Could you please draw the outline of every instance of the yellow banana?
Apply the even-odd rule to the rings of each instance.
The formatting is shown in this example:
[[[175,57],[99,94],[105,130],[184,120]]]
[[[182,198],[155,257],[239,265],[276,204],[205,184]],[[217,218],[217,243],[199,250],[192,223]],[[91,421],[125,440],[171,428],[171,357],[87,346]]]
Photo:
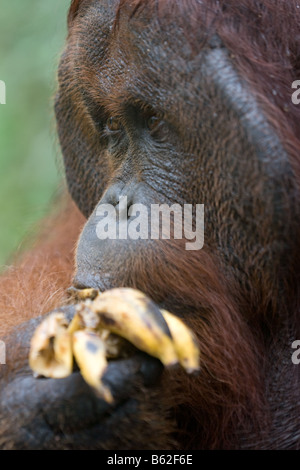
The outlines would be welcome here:
[[[92,302],[87,307],[99,315],[101,327],[108,329],[112,332],[126,339],[139,349],[159,359],[166,366],[170,366],[178,363],[177,354],[174,347],[168,326],[157,306],[147,297],[141,292],[137,290],[128,288],[116,288],[105,292],[100,295]]]
[[[65,316],[61,313],[54,313],[46,318],[37,328],[31,341],[31,345],[29,357],[29,363],[31,368],[39,375],[54,378],[62,378],[66,377],[72,372],[73,364],[73,358],[71,337],[67,330],[67,322]]]
[[[182,367],[189,373],[191,373],[199,370],[200,366],[200,353],[195,336],[192,331],[188,328],[180,318],[172,314],[166,310],[160,310],[165,319],[169,327],[173,340],[174,346],[178,356],[179,361]]]
[[[72,336],[76,331],[83,330],[88,330],[97,333],[105,345],[106,351],[106,357],[110,359],[129,357],[133,352],[134,346],[125,339],[116,335],[108,330],[100,327],[100,316],[87,307],[91,303],[86,302],[83,304],[79,304],[76,309],[77,311],[68,327],[68,331]]]
[[[113,398],[109,389],[103,385],[101,379],[107,367],[106,352],[105,344],[97,334],[91,331],[78,330],[73,335],[73,350],[76,361],[80,369],[80,371],[85,381],[96,390],[99,395],[109,403],[113,403]]]
[[[88,307],[92,304],[90,300],[86,300],[88,301],[80,303],[76,306],[76,313],[68,327],[68,332],[71,334],[78,330],[87,329],[97,331],[100,327],[100,319],[98,315],[92,310]]]
[[[147,297],[140,291],[129,288],[115,288],[100,294],[93,289],[87,289],[79,298],[88,299],[77,304],[76,313],[69,325],[63,313],[55,313],[47,317],[37,328],[32,338],[29,359],[30,366],[36,374],[54,378],[62,378],[71,374],[73,369],[73,353],[84,379],[102,398],[111,403],[113,399],[111,392],[102,382],[102,377],[107,367],[107,359],[113,359],[131,356],[137,348],[159,359],[166,367],[178,363],[189,373],[199,370],[200,354],[195,336],[180,318],[165,310],[161,310]]]

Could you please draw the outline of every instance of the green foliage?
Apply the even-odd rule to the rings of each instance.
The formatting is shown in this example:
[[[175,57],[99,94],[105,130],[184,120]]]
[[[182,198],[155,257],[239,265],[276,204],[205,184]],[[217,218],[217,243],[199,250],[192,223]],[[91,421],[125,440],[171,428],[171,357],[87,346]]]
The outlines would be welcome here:
[[[47,211],[51,199],[63,175],[55,128],[53,105],[53,98],[56,86],[56,70],[60,54],[63,48],[66,34],[66,18],[70,0],[1,0],[0,13],[0,79],[6,82],[6,105],[0,105],[0,266],[7,262],[11,253],[18,248],[22,240],[31,230],[33,226]]]

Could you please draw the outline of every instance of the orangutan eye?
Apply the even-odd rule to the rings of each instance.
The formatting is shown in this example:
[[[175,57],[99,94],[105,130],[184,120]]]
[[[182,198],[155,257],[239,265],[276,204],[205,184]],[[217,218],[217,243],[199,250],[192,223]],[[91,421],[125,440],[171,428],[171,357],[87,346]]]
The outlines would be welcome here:
[[[151,131],[152,131],[157,128],[157,127],[161,121],[161,118],[159,116],[155,115],[151,115],[147,120],[147,128]]]
[[[112,116],[113,117],[109,117],[106,123],[107,130],[110,132],[116,132],[120,131],[122,127],[121,123],[119,119]]]

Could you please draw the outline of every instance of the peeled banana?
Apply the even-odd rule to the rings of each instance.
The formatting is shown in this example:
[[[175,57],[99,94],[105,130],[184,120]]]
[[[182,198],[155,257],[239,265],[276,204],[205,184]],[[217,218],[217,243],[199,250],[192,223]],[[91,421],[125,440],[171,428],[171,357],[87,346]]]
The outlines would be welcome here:
[[[140,291],[128,288],[111,289],[105,292],[96,298],[88,307],[92,311],[99,315],[100,325],[116,334],[125,338],[139,349],[160,360],[166,366],[170,366],[177,363],[178,359],[167,323],[157,306],[147,297]]]
[[[36,374],[54,378],[62,378],[71,374],[73,369],[73,355],[85,381],[103,398],[108,402],[112,402],[113,398],[109,389],[102,384],[102,377],[107,367],[108,360],[124,357],[133,354],[136,348],[141,350],[158,359],[167,367],[179,364],[189,373],[199,371],[200,354],[196,339],[192,331],[176,316],[165,310],[161,310],[144,294],[137,290],[129,288],[117,288],[95,295],[95,289],[85,289],[78,298],[85,299],[76,305],[76,312],[70,324],[62,313],[52,313],[39,326],[32,337],[29,359],[30,366]]]
[[[172,314],[166,310],[160,310],[165,319],[169,327],[173,340],[174,347],[176,351],[180,364],[188,373],[192,373],[199,370],[200,354],[196,339],[193,333],[184,323],[180,318]]]
[[[81,330],[75,332],[73,336],[73,348],[74,356],[79,367],[82,375],[86,382],[97,391],[99,395],[109,403],[113,402],[113,398],[109,389],[103,385],[101,379],[107,367],[105,344],[95,332]]]
[[[45,319],[37,328],[31,341],[31,346],[29,358],[29,362],[30,366],[37,375],[41,375],[53,378],[62,378],[66,377],[72,373],[73,365],[72,340],[71,336],[67,330],[68,323],[65,317],[62,313],[54,313]]]

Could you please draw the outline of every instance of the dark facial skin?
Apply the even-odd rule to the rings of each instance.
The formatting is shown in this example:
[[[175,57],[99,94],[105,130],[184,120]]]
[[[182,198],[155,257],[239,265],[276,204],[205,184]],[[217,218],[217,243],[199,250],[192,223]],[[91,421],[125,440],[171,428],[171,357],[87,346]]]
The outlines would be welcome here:
[[[275,265],[281,257],[286,259],[287,240],[291,238],[290,216],[295,209],[291,203],[295,191],[288,159],[275,132],[267,122],[255,99],[255,95],[237,74],[226,49],[215,35],[206,47],[196,52],[188,43],[183,33],[178,35],[176,22],[158,27],[157,20],[147,17],[147,10],[129,22],[125,12],[114,35],[111,31],[115,9],[97,1],[82,9],[84,17],[74,25],[60,68],[60,87],[56,104],[57,120],[70,192],[82,211],[89,219],[78,246],[75,284],[106,288],[126,283],[126,271],[132,257],[142,256],[149,245],[146,241],[98,241],[95,228],[97,222],[96,209],[99,203],[117,204],[120,195],[128,197],[128,204],[142,203],[148,207],[154,203],[205,204],[205,245],[216,252],[225,269],[233,270],[241,283],[249,284],[255,276],[263,248],[264,252],[264,271],[274,271]]]
[[[88,220],[78,242],[74,286],[78,288],[95,287],[101,290],[120,286],[139,287],[138,273],[147,269],[148,257],[160,259],[159,245],[153,240],[99,240],[96,233],[98,203],[117,205],[120,196],[127,196],[128,204],[141,203],[150,208],[151,204],[205,204],[205,248],[216,257],[225,278],[232,278],[239,286],[239,296],[247,302],[254,291],[257,299],[264,298],[263,276],[268,286],[268,296],[281,302],[293,259],[292,241],[298,228],[296,204],[297,192],[287,154],[257,101],[255,93],[238,73],[227,50],[215,32],[206,44],[198,50],[191,46],[174,18],[162,24],[147,10],[129,20],[126,7],[121,13],[117,27],[113,27],[117,2],[99,0],[82,3],[77,16],[71,23],[68,42],[59,66],[59,85],[55,108],[69,191],[80,209]],[[161,368],[159,362],[142,354],[126,361],[117,361],[109,367],[105,377],[117,398],[114,409],[95,397],[77,373],[62,381],[33,379],[26,362],[29,338],[40,319],[31,321],[22,337],[24,362],[18,362],[14,377],[5,377],[7,385],[1,395],[2,402],[6,404],[2,419],[8,421],[5,437],[0,435],[0,448],[56,448],[145,449],[170,448],[174,445],[169,433],[163,431],[166,422],[171,429],[175,420],[162,393],[168,389],[165,374],[159,379]],[[183,299],[174,306],[170,297],[162,295],[156,278],[151,281],[150,272],[148,288],[143,288],[157,303],[188,318],[186,304]],[[20,410],[18,430],[11,428],[8,419],[10,406]],[[152,419],[145,432],[144,417],[150,415]],[[43,397],[47,394],[50,398],[45,406]],[[15,336],[9,340],[12,347],[16,340]],[[135,430],[128,437],[128,428]]]

